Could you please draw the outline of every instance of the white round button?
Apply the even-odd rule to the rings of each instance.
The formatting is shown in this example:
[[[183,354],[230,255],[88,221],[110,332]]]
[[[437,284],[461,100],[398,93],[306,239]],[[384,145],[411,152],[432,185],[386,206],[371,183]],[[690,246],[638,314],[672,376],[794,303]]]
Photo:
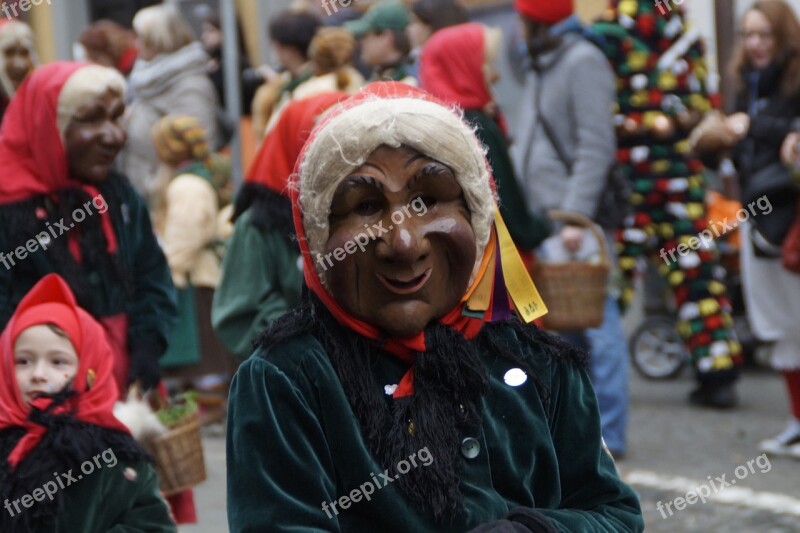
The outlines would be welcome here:
[[[522,369],[518,368],[512,368],[505,373],[504,378],[505,383],[510,386],[515,387],[519,386],[523,384],[527,381],[527,375]]]

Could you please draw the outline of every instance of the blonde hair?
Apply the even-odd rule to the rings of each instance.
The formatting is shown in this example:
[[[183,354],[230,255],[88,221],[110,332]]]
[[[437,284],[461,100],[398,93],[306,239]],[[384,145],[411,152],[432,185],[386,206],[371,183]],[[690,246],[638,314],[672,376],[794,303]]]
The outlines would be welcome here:
[[[57,111],[57,127],[63,141],[66,129],[71,120],[80,108],[92,103],[109,91],[124,97],[126,87],[124,78],[117,70],[108,67],[92,64],[79,69],[70,76],[62,88],[58,98]]]
[[[161,4],[142,9],[136,13],[132,25],[143,46],[147,47],[156,54],[167,54],[172,53],[195,41],[196,37],[193,30],[175,6],[170,4]]]
[[[315,67],[315,74],[319,76],[335,72],[337,85],[336,89],[342,91],[347,89],[352,83],[347,69],[352,63],[357,44],[355,38],[351,32],[339,27],[325,27],[319,29],[309,45],[308,55]]]

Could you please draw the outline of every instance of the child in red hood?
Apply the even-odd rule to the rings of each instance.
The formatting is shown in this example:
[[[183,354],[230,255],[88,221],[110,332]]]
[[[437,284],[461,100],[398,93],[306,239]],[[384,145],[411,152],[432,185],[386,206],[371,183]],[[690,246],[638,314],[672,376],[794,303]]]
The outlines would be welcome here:
[[[104,532],[121,531],[176,532],[165,501],[159,494],[158,479],[147,455],[133,439],[125,426],[114,417],[112,410],[118,393],[112,370],[111,348],[102,326],[77,304],[66,282],[54,273],[39,281],[20,303],[0,338],[0,505],[0,531],[28,532],[61,531]]]

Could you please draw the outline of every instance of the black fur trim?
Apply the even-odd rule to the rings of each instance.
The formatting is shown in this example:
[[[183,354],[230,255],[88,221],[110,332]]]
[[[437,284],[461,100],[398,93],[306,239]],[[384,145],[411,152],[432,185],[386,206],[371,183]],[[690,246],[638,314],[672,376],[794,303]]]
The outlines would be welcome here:
[[[438,323],[432,323],[425,330],[427,351],[416,354],[414,376],[415,392],[413,396],[388,402],[382,388],[370,370],[372,363],[383,354],[376,343],[340,325],[314,294],[309,300],[277,321],[258,339],[257,344],[265,349],[301,334],[311,333],[319,340],[328,355],[347,396],[368,447],[384,468],[393,471],[398,462],[425,447],[436,460],[426,469],[413,469],[396,480],[400,490],[421,511],[431,513],[440,525],[446,525],[463,507],[463,497],[460,493],[458,475],[463,460],[460,450],[460,436],[477,432],[481,422],[481,400],[489,392],[486,368],[480,357],[480,353],[494,353],[525,369],[534,381],[545,407],[549,412],[549,392],[529,363],[519,354],[519,345],[539,346],[547,358],[566,359],[585,368],[585,356],[555,336],[542,331],[535,326],[522,324],[517,318],[485,325],[475,341],[468,341],[459,332]],[[496,333],[498,329],[512,327],[520,343],[513,345]],[[410,421],[414,427],[413,435],[408,430]]]
[[[7,460],[10,453],[26,432],[20,427],[8,428],[0,431],[0,506],[7,500],[12,501],[43,487],[45,483],[56,480],[56,475],[66,474],[70,471],[79,472],[82,463],[109,449],[113,451],[118,462],[153,462],[152,457],[127,433],[101,427],[78,420],[71,414],[52,415],[50,411],[74,395],[74,390],[53,395],[54,401],[47,410],[32,409],[28,419],[47,428],[47,432],[33,450],[12,470]],[[42,525],[52,522],[64,508],[64,492],[59,490],[51,501],[47,498],[12,518],[6,509],[0,509],[0,532],[26,532],[41,529]]]
[[[41,234],[49,238],[46,251],[42,249],[25,261],[17,261],[12,268],[14,277],[21,280],[26,278],[39,279],[50,270],[40,258],[40,253],[48,257],[50,265],[58,265],[59,273],[67,282],[73,291],[79,305],[93,314],[97,314],[94,308],[92,291],[89,279],[90,271],[113,277],[132,295],[132,283],[121,262],[119,254],[110,255],[106,253],[107,241],[102,228],[101,216],[91,204],[92,197],[79,186],[58,191],[52,195],[37,195],[14,203],[4,204],[0,210],[0,224],[9,240],[10,248],[25,247],[25,243]],[[104,183],[98,187],[109,209],[108,215],[112,215],[112,210],[119,210],[122,200],[118,195],[114,183]],[[83,263],[78,263],[69,249],[69,242],[77,236]],[[72,214],[80,210],[85,217],[79,223]],[[109,176],[109,182],[125,178],[119,175]],[[89,214],[83,207],[88,203]],[[65,233],[60,227],[68,228]]]
[[[232,217],[233,222],[248,209],[252,210],[250,223],[265,233],[276,231],[283,236],[293,249],[299,250],[293,219],[291,201],[290,199],[262,185],[250,183],[244,185],[239,192],[234,203],[234,213]]]

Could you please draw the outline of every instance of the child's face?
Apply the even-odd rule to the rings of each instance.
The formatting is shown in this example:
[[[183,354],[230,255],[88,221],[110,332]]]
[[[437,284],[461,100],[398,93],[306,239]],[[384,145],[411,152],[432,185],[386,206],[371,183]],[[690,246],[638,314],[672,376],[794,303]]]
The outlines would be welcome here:
[[[57,334],[47,325],[38,325],[25,329],[18,337],[14,346],[15,367],[17,381],[22,399],[26,404],[30,404],[34,398],[43,393],[54,393],[59,391],[76,376],[79,364],[77,353],[68,338]]]

